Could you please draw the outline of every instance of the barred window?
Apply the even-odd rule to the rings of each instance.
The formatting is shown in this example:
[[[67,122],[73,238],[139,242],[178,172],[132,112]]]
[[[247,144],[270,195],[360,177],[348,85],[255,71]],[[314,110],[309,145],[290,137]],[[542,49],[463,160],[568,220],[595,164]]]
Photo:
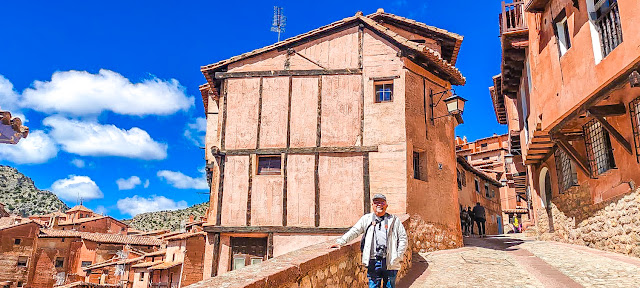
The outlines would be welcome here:
[[[636,153],[637,162],[640,163],[640,97],[639,97],[630,102],[629,105],[630,116],[632,123],[632,127],[635,147]]]
[[[577,185],[577,173],[574,165],[571,161],[569,157],[564,150],[560,149],[556,149],[555,154],[556,170],[557,176],[559,183],[559,192],[563,193],[567,190],[574,185]]]
[[[608,133],[596,119],[590,121],[583,126],[587,155],[591,171],[593,175],[599,175],[615,167],[615,163],[609,135]]]

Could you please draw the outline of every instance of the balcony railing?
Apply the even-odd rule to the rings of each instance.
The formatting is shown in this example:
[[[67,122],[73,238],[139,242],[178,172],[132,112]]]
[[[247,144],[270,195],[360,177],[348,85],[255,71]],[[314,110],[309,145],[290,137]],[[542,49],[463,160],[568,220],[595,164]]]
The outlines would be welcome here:
[[[623,41],[622,32],[620,21],[619,11],[618,6],[616,1],[610,7],[609,11],[603,14],[595,21],[595,25],[599,33],[600,37],[600,43],[603,54],[603,57],[606,56]]]
[[[528,28],[524,11],[525,4],[524,1],[518,1],[511,3],[505,3],[503,0],[502,5],[502,12],[499,17],[501,34],[504,34],[526,30],[529,29]]]

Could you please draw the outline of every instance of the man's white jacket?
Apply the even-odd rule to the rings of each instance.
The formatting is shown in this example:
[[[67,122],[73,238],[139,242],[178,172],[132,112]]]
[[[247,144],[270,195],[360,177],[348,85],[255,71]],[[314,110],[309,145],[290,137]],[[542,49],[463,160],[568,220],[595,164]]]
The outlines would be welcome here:
[[[394,223],[387,229],[391,229],[391,235],[387,239],[387,270],[400,270],[400,263],[407,247],[407,234],[401,222],[397,217],[392,215],[389,221]],[[351,241],[363,233],[369,226],[365,239],[364,249],[362,255],[362,263],[366,266],[368,266],[372,247],[374,240],[374,225],[368,225],[374,222],[374,213],[370,213],[361,217],[355,225],[346,233],[341,237],[336,240],[338,244],[343,245]]]

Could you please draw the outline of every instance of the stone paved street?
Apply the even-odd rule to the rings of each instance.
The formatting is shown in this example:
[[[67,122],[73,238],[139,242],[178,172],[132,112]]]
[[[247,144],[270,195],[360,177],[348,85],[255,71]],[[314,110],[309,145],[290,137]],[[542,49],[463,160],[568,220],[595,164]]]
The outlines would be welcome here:
[[[511,234],[484,238],[465,238],[465,247],[461,248],[414,255],[414,263],[409,275],[397,286],[402,287],[599,287],[640,287],[640,259],[579,246],[555,242],[535,241],[520,234]]]

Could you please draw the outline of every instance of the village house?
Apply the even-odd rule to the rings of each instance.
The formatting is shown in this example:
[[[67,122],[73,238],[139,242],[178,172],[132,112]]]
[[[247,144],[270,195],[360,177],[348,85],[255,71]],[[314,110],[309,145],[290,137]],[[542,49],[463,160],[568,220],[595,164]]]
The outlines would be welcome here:
[[[510,145],[521,147],[521,160],[527,167],[527,184],[537,232],[543,237],[638,256],[640,252],[636,238],[640,228],[639,200],[637,186],[640,180],[640,75],[640,28],[637,24],[640,7],[638,0],[590,0],[580,1],[558,0],[529,0],[502,4],[499,26],[502,45],[502,73],[494,78],[494,87],[490,89],[497,118],[509,127]]]
[[[38,224],[34,221],[7,213],[4,209],[4,205],[0,204],[0,287],[5,288],[12,288],[25,287],[30,280],[31,273],[35,266],[33,261],[35,253],[36,242],[40,228]]]
[[[461,209],[473,208],[479,202],[485,209],[486,222],[485,230],[487,235],[491,235],[502,234],[502,221],[501,196],[500,191],[502,184],[493,177],[475,167],[462,156],[457,156],[457,172],[458,202]],[[477,225],[473,232],[478,234]]]
[[[515,168],[513,160],[519,152],[509,146],[509,134],[499,135],[495,135],[471,142],[458,137],[456,140],[456,154],[463,157],[475,168],[487,174],[501,183],[500,192],[501,217],[503,224],[514,223],[517,217],[519,223],[523,223],[529,226],[529,212],[527,199],[526,178],[526,169],[523,164]],[[521,176],[519,171],[523,172]]]
[[[45,227],[58,230],[70,230],[82,232],[89,232],[128,235],[128,225],[109,216],[103,216],[94,212],[90,209],[80,204],[64,212],[54,212],[43,215],[33,215],[28,218],[39,222]]]
[[[386,13],[380,8],[376,13],[365,16],[361,13],[263,48],[202,67],[207,83],[200,87],[207,117],[206,158],[211,188],[208,221],[204,226],[207,236],[205,273],[216,275],[256,263],[306,246],[336,238],[370,210],[370,198],[377,193],[386,194],[390,213],[411,215],[417,227],[430,227],[432,238],[414,245],[415,251],[453,248],[462,246],[458,206],[454,128],[460,122],[464,99],[451,92],[452,85],[465,85],[465,79],[455,67],[462,36],[406,18]]]

